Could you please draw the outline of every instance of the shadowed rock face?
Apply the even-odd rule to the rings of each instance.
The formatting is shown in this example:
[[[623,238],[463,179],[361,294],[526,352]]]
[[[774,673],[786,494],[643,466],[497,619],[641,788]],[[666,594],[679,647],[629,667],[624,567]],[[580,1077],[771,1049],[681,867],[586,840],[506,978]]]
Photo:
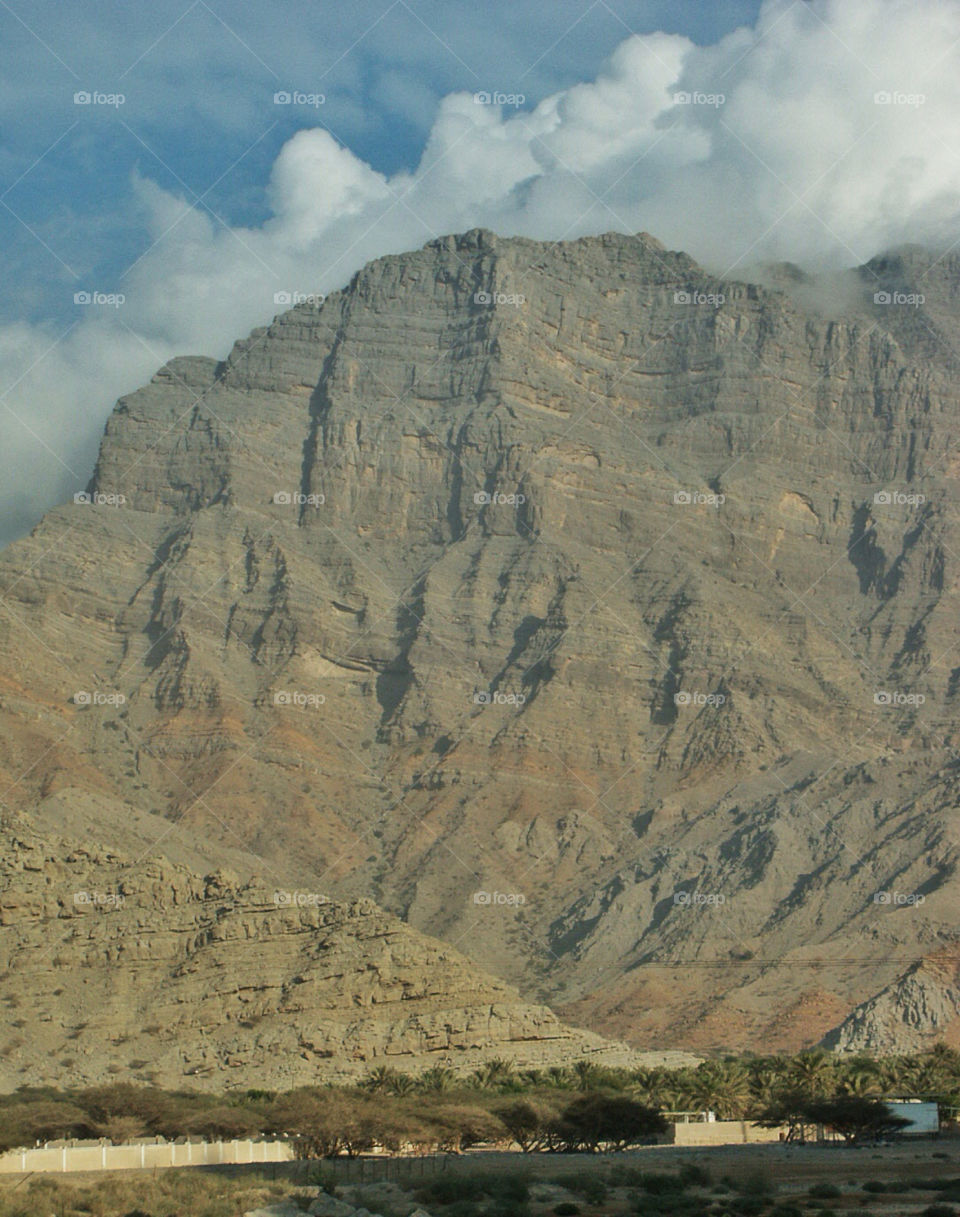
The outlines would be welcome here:
[[[110,842],[132,832],[146,851],[174,820],[196,850],[283,889],[322,890],[342,900],[370,898],[580,1023],[645,1046],[792,1048],[821,1038],[876,994],[899,994],[918,958],[951,949],[956,934],[958,617],[956,611],[960,260],[906,248],[822,288],[775,271],[761,285],[718,280],[648,237],[607,236],[549,245],[477,231],[371,264],[321,306],[299,306],[237,344],[227,361],[177,359],[114,410],[89,492],[98,502],[60,507],[0,559],[2,764],[7,804],[29,810],[40,833],[72,826]],[[896,1045],[909,1048],[945,1029],[921,1018],[904,1021]]]

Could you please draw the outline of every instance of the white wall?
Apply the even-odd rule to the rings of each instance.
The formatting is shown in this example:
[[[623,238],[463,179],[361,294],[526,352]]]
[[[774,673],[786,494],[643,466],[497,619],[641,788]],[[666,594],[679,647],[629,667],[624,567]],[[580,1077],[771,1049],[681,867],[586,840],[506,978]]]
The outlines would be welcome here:
[[[40,1148],[11,1151],[0,1156],[0,1173],[129,1169],[150,1169],[161,1167],[288,1161],[294,1157],[291,1145],[285,1141],[235,1140],[231,1141],[117,1145],[80,1146],[57,1148]]]

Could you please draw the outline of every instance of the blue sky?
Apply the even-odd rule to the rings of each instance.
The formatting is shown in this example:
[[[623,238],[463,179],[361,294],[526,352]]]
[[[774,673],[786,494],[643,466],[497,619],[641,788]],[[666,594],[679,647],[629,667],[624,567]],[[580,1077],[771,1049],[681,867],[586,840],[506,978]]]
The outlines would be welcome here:
[[[706,43],[755,17],[760,0],[649,2],[642,0],[552,0],[549,5],[511,0],[368,0],[348,5],[285,0],[279,5],[225,0],[165,0],[152,4],[12,0],[0,7],[0,108],[1,240],[6,272],[0,281],[0,320],[37,319],[69,313],[73,275],[107,285],[150,243],[131,191],[131,175],[139,174],[186,198],[203,196],[204,205],[230,225],[260,225],[269,213],[265,193],[270,168],[286,140],[300,127],[322,125],[372,167],[387,173],[416,166],[441,97],[459,90],[497,89],[525,95],[530,109],[546,95],[594,77],[603,61],[630,32],[678,31]],[[274,92],[293,89],[325,95],[323,107],[274,105]],[[83,90],[124,95],[122,105],[74,105],[73,93]]]
[[[548,241],[607,231],[650,232],[722,276],[745,276],[761,261],[787,259],[815,268],[852,266],[908,239],[947,249],[960,240],[960,0],[507,0],[362,0],[359,5],[250,0],[157,0],[149,6],[108,1],[0,0],[0,453],[0,545],[28,530],[46,509],[87,485],[105,420],[115,402],[175,355],[202,353],[223,359],[235,339],[271,319],[284,292],[326,293],[342,286],[365,261],[478,225]],[[297,103],[276,104],[276,94],[303,94]]]

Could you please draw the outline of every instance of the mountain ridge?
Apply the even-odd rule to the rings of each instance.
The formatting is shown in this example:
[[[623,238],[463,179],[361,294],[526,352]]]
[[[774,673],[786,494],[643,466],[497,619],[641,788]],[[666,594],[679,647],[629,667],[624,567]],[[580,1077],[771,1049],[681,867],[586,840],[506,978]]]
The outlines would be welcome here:
[[[372,263],[321,304],[301,304],[237,343],[226,360],[176,359],[115,408],[87,494],[106,501],[60,507],[0,559],[12,661],[2,678],[6,773],[28,808],[89,794],[186,824],[211,847],[254,852],[286,887],[321,880],[341,899],[371,897],[421,931],[469,944],[478,963],[577,1020],[643,1047],[799,1046],[831,1035],[847,1015],[904,978],[898,962],[953,949],[956,670],[945,661],[960,640],[950,610],[955,546],[957,258],[893,254],[845,276],[841,312],[789,291],[717,278],[647,237],[609,235],[550,245],[475,231]],[[123,707],[69,706],[73,689],[125,696]],[[874,300],[923,282],[930,308]],[[909,905],[877,900],[889,892],[925,897]],[[817,1004],[837,1020],[826,1027],[809,1013]],[[31,690],[15,687],[18,670],[35,674]],[[475,904],[478,891],[513,901]]]

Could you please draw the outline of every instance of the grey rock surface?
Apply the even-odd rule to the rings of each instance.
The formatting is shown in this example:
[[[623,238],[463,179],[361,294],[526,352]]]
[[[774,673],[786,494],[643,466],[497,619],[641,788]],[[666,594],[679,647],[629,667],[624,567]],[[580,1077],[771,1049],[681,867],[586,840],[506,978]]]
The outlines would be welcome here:
[[[643,234],[543,244],[476,231],[372,263],[320,307],[298,306],[238,343],[227,360],[177,359],[118,405],[106,429],[88,503],[62,506],[1,557],[0,771],[40,831],[82,819],[100,841],[167,842],[289,889],[373,900],[417,929],[463,947],[478,964],[580,1024],[646,1048],[796,1048],[829,1034],[879,993],[895,1006],[918,959],[956,948],[958,650],[960,259],[907,248],[873,260],[832,292],[718,279]],[[943,1019],[901,1019],[890,1043],[915,1048],[946,1032]]]

